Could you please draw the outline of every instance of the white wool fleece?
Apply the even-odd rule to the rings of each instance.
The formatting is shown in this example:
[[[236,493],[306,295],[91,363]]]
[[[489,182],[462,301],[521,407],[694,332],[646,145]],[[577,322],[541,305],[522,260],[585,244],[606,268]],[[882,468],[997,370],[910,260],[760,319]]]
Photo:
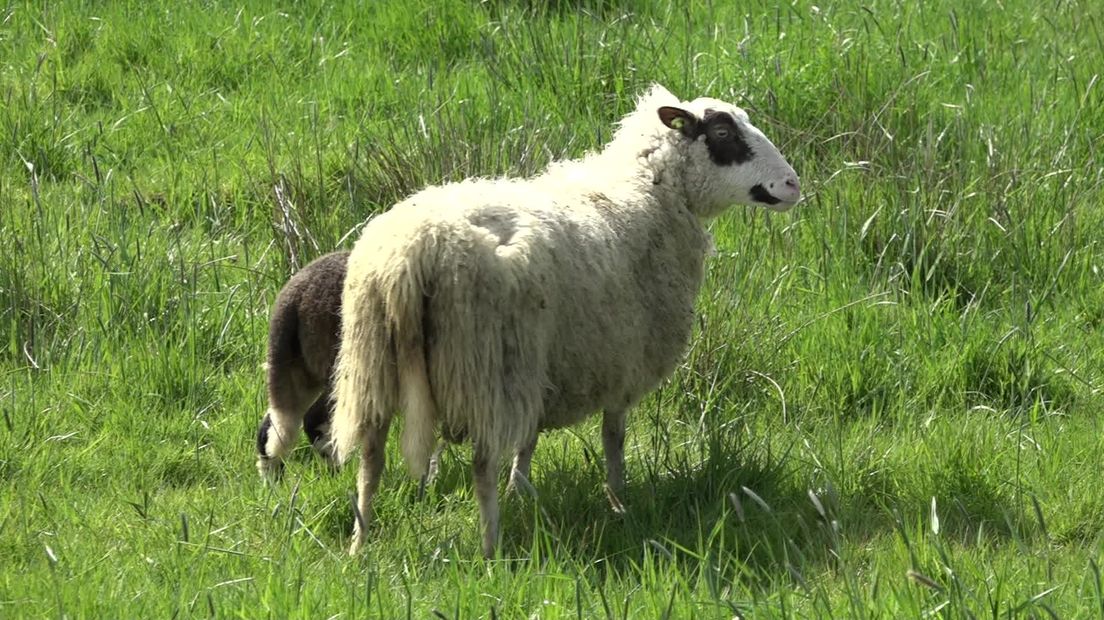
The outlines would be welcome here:
[[[336,409],[332,433],[340,460],[356,450],[365,425],[383,426],[405,402],[404,456],[413,473],[421,473],[433,444],[433,428],[443,423],[454,434],[466,432],[477,447],[498,454],[520,448],[541,429],[571,425],[599,410],[629,407],[672,372],[688,344],[694,317],[694,302],[703,279],[703,263],[712,246],[704,223],[733,203],[751,204],[750,189],[795,174],[771,143],[733,105],[707,98],[684,104],[658,84],[643,94],[604,149],[578,160],[554,163],[541,175],[528,179],[475,179],[424,189],[368,223],[350,257],[343,298],[343,337],[336,368]],[[734,118],[755,155],[742,164],[719,165],[712,160],[705,141],[666,127],[656,114],[659,106],[678,106],[698,116],[721,109]]]

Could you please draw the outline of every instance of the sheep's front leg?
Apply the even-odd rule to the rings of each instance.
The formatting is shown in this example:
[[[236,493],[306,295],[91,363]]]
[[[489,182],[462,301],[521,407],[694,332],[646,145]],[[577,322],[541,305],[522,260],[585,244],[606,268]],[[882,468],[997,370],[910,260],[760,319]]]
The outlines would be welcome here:
[[[521,448],[515,456],[512,468],[508,487],[508,491],[521,492],[522,490],[531,491],[532,487],[530,480],[531,463],[538,439],[538,435],[534,435],[531,441]]]
[[[624,488],[624,454],[623,450],[625,434],[626,416],[626,409],[604,410],[602,429],[602,441],[606,460],[607,480],[607,492],[610,496],[611,503],[616,511],[621,512],[625,509],[621,505],[619,497]]]
[[[358,493],[353,537],[349,553],[353,555],[358,551],[367,535],[367,529],[373,497],[377,490],[385,464],[385,444],[389,423],[385,423],[379,427],[371,426],[365,430],[362,446],[362,453],[357,479]]]
[[[477,445],[475,449],[473,463],[473,479],[475,491],[478,500],[483,526],[482,548],[484,556],[489,559],[494,557],[495,549],[497,544],[499,525],[499,509],[497,495],[497,468],[498,460],[497,455]]]

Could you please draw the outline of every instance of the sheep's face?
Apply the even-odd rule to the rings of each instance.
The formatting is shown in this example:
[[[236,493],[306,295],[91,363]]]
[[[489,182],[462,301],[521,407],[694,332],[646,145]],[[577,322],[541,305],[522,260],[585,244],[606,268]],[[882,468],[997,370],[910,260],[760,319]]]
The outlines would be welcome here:
[[[773,143],[757,128],[751,124],[745,111],[731,104],[711,98],[699,98],[681,107],[669,106],[659,107],[659,118],[666,126],[680,132],[682,139],[691,141],[688,150],[689,161],[684,177],[691,202],[691,209],[705,217],[714,216],[733,204],[758,205],[777,211],[786,211],[797,203],[800,197],[799,177]]]

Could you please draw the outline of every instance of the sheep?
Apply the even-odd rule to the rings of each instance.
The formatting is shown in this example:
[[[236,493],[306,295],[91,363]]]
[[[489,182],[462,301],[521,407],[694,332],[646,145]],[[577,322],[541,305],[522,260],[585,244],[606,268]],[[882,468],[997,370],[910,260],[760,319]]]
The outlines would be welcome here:
[[[627,410],[672,373],[685,352],[694,322],[694,303],[704,278],[704,262],[712,244],[705,225],[733,204],[762,205],[777,211],[789,210],[800,198],[799,177],[777,149],[737,106],[710,97],[683,102],[657,83],[640,96],[605,147],[578,160],[556,162],[533,178],[473,179],[422,189],[368,223],[351,253],[343,292],[342,339],[335,370],[335,412],[331,431],[335,458],[342,463],[359,447],[361,451],[351,555],[363,544],[371,505],[384,465],[384,442],[395,411],[403,411],[402,455],[412,475],[422,473],[439,427],[445,434],[467,434],[473,447],[473,483],[481,514],[483,555],[493,557],[498,541],[497,465],[502,452],[516,449],[515,471],[526,470],[539,431],[573,425],[601,410],[607,489],[616,496],[624,486],[623,447]]]
[[[283,460],[294,447],[302,426],[315,452],[328,461],[333,462],[328,431],[332,417],[332,373],[340,340],[341,297],[345,279],[349,251],[335,251],[317,258],[292,276],[278,294],[270,315],[266,369],[267,377],[268,408],[257,431],[257,468],[263,480],[274,481],[281,469]]]

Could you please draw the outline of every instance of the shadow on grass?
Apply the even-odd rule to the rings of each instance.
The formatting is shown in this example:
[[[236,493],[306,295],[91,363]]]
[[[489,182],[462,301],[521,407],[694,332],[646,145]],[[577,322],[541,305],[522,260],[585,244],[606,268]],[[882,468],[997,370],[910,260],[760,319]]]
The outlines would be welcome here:
[[[526,493],[500,493],[502,543],[501,554],[521,567],[551,559],[595,568],[596,574],[632,579],[649,561],[677,562],[688,576],[711,570],[713,577],[769,589],[781,578],[802,584],[805,576],[828,570],[849,570],[846,550],[887,535],[899,538],[911,552],[926,529],[932,494],[939,495],[942,538],[967,545],[1032,535],[1033,520],[1008,492],[958,462],[948,462],[928,473],[916,488],[906,488],[914,473],[888,470],[866,472],[865,466],[855,464],[861,482],[842,492],[829,485],[812,489],[806,484],[808,463],[802,462],[791,446],[756,448],[706,440],[709,445],[669,451],[653,462],[638,457],[628,462],[628,484],[620,499],[627,511],[620,515],[611,506],[603,487],[602,460],[589,445],[578,459],[577,447],[548,442],[544,452],[538,447],[532,484],[536,497]],[[398,471],[388,474],[379,492],[403,496],[373,517],[373,544],[384,544],[409,511],[420,502],[431,503],[430,511],[457,510],[460,501],[467,512],[464,524],[433,525],[418,553],[427,557],[451,557],[473,560],[478,557],[478,507],[471,494],[470,450],[453,446],[442,455],[439,474],[423,500],[417,498],[417,483]],[[352,529],[348,495],[325,519],[319,534],[344,544]]]
[[[671,456],[668,463],[630,465],[630,480],[620,499],[626,510],[620,515],[606,495],[597,466],[583,473],[569,468],[549,468],[534,480],[538,498],[511,498],[504,519],[504,553],[516,557],[537,545],[540,553],[562,554],[619,574],[637,570],[648,557],[689,562],[708,560],[719,570],[730,558],[770,579],[784,564],[799,564],[795,558],[825,560],[834,536],[806,494],[787,470],[788,458],[785,454],[758,460],[735,451],[717,450],[698,462]]]

